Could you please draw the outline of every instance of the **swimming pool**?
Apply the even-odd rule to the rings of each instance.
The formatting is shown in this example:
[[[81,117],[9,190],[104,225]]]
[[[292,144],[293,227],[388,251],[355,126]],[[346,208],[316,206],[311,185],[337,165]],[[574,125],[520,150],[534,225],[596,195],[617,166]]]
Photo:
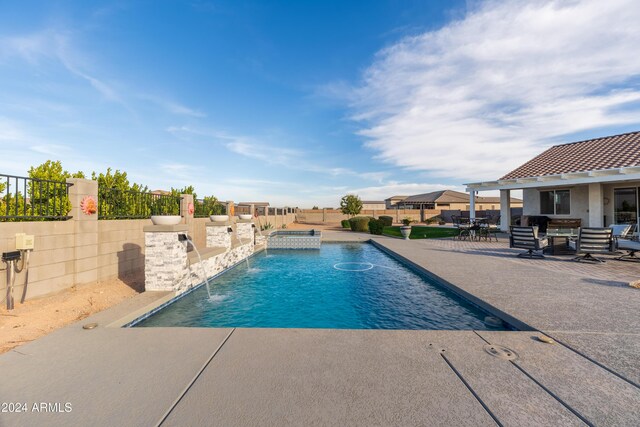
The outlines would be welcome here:
[[[368,243],[356,243],[342,244],[322,244],[320,251],[279,250],[259,253],[249,260],[249,267],[243,263],[211,280],[211,299],[202,285],[134,326],[142,327],[163,326],[212,327],[317,328],[348,329],[401,329],[478,330],[497,329],[484,324],[486,312],[422,276]]]

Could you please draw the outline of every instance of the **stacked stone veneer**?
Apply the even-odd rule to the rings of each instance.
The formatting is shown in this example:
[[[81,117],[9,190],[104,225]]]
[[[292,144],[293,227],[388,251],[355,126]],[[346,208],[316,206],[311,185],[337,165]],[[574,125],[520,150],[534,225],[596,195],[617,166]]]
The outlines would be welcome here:
[[[218,223],[212,222],[205,225],[206,229],[206,247],[210,248],[213,247],[220,247],[228,249],[232,248],[231,247],[231,237],[232,231],[231,223]]]
[[[232,248],[232,237],[228,230],[231,224],[223,224],[211,223],[206,226],[207,235],[206,239],[208,248],[218,248],[223,251],[212,256],[209,252],[204,253],[202,262],[189,263],[186,243],[180,240],[180,235],[187,233],[188,225],[164,226],[151,226],[145,227],[145,290],[150,291],[170,291],[181,293],[204,281],[204,274],[210,277],[239,262],[251,255],[254,251],[252,222],[236,224],[236,232],[244,233],[243,244]]]
[[[253,244],[254,238],[254,233],[253,224],[251,220],[239,220],[236,224],[236,233],[239,240],[244,244],[248,242],[252,242]]]
[[[254,253],[254,245],[252,243],[238,246],[220,254],[202,260],[202,266],[197,262],[187,266],[188,278],[179,283],[173,288],[177,293],[181,293],[198,284],[202,283],[204,280],[202,267],[204,267],[207,277],[211,277],[240,262]]]
[[[179,235],[187,233],[188,225],[179,225],[175,226],[148,226],[144,228],[145,236],[145,291],[166,291],[177,290],[186,280],[189,274],[188,265],[187,248],[185,242],[179,240]]]

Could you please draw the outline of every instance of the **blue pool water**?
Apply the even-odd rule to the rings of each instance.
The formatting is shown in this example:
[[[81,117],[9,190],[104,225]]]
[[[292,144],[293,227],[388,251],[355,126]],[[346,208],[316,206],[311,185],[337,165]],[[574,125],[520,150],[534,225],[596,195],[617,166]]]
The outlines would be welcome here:
[[[355,243],[351,244],[323,244],[320,250],[275,250],[258,254],[250,259],[250,268],[242,263],[211,281],[211,300],[203,286],[186,295],[135,326],[242,327],[366,329],[489,329],[483,321],[487,313],[428,280],[370,244]]]

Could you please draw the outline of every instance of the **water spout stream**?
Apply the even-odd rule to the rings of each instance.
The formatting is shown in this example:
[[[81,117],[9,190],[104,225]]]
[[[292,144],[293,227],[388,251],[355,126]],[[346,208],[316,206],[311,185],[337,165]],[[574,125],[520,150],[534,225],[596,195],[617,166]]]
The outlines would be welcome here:
[[[204,267],[201,256],[198,250],[193,242],[188,236],[189,235],[184,234],[184,241],[191,244],[192,247],[196,253],[198,257],[202,275],[203,275],[209,299],[211,299],[211,294],[208,276]]]

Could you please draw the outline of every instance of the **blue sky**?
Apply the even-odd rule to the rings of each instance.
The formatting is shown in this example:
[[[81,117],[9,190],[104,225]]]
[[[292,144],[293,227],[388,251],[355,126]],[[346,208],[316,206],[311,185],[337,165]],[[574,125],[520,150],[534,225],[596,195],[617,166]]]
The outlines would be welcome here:
[[[68,170],[103,171],[108,167],[127,171],[131,179],[157,189],[194,184],[199,194],[240,201],[266,200],[277,206],[336,206],[342,194],[355,193],[366,199],[381,199],[398,194],[413,194],[445,188],[464,189],[462,183],[496,179],[552,144],[640,129],[640,3],[631,0],[589,1],[353,1],[162,1],[112,2],[0,1],[0,173],[25,175],[29,167],[49,159],[60,160]]]

